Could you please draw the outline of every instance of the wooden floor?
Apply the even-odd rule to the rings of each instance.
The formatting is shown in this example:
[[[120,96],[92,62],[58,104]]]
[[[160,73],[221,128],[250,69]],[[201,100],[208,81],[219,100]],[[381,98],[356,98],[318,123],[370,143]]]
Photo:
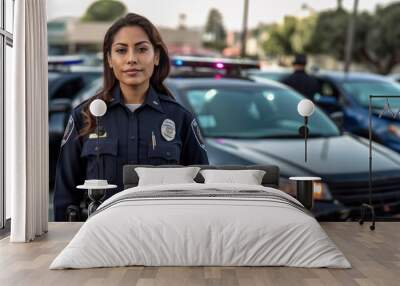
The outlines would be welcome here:
[[[24,244],[10,244],[8,237],[0,241],[0,286],[14,285],[53,285],[57,286],[66,285],[70,286],[91,285],[138,285],[142,286],[159,285],[175,286],[184,285],[225,285],[229,286],[240,285],[258,286],[265,285],[378,285],[386,286],[400,285],[400,222],[384,222],[378,223],[375,232],[370,231],[367,225],[361,226],[353,222],[340,222],[336,223],[322,223],[323,227],[349,260],[354,268],[348,270],[336,269],[314,269],[279,267],[131,267],[76,270],[48,270],[50,263],[79,229],[81,223],[50,223],[48,234],[32,243]]]

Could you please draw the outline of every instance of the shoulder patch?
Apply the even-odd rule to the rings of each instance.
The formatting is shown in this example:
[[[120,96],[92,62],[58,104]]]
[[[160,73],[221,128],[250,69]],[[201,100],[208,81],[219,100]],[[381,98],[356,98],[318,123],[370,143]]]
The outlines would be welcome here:
[[[200,147],[206,150],[204,140],[201,133],[200,129],[196,120],[194,118],[191,123],[191,127],[194,135]]]
[[[73,115],[71,115],[68,121],[68,123],[65,129],[63,137],[61,143],[61,148],[67,142],[71,135],[75,126],[74,120],[72,116]]]

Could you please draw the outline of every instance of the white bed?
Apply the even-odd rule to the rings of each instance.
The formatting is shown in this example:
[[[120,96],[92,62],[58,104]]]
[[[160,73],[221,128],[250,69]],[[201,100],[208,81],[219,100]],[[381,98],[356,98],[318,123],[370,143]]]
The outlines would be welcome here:
[[[233,184],[181,184],[133,187],[123,191],[105,201],[94,215],[88,219],[73,239],[51,264],[50,269],[107,267],[135,265],[158,266],[276,266],[350,268],[350,263],[327,235],[316,220],[292,197],[276,189],[262,186]]]

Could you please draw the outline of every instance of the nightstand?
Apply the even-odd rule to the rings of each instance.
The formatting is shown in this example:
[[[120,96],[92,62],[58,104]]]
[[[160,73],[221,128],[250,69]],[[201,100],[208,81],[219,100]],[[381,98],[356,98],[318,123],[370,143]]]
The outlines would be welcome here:
[[[289,179],[297,182],[297,200],[301,202],[304,206],[306,209],[311,210],[313,206],[313,182],[315,181],[319,181],[322,179],[319,177],[290,177]]]
[[[102,181],[100,180],[86,180],[84,185],[80,185],[76,187],[79,189],[87,189],[88,191],[88,196],[91,201],[91,202],[88,207],[88,216],[89,216],[96,211],[96,209],[100,206],[104,199],[106,190],[111,189],[117,188],[117,185],[113,185],[109,184],[105,180],[105,184],[97,185],[89,182],[92,181]]]

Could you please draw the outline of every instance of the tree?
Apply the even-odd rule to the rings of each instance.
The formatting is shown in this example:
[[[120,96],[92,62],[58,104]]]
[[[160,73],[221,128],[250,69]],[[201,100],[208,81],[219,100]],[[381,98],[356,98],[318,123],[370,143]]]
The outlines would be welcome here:
[[[348,22],[349,18],[349,13],[341,8],[334,10],[329,10],[321,12],[318,16],[316,22],[315,28],[310,39],[310,42],[307,44],[306,51],[310,53],[317,54],[327,54],[332,56],[338,59],[344,59],[344,54],[346,39]]]
[[[397,21],[400,17],[400,3],[394,3],[384,7],[378,7],[374,15],[364,12],[357,15],[354,38],[353,57],[354,61],[366,65],[378,73],[387,74],[400,62],[400,28]],[[316,54],[325,54],[330,55],[340,60],[344,60],[344,55],[347,31],[350,15],[346,10],[340,9],[321,12],[318,16],[315,28],[309,44],[306,50],[311,53]]]
[[[295,53],[299,53],[304,52],[307,47],[311,37],[314,29],[315,23],[315,16],[310,16],[306,18],[301,19],[291,16],[285,16],[283,24],[275,24],[265,27],[267,34],[268,32],[268,37],[266,41],[262,45],[265,52],[269,55],[277,56],[278,55],[291,55]]]
[[[82,18],[82,21],[88,22],[92,21],[107,22],[111,22],[127,13],[127,9],[125,5],[119,1],[113,0],[98,0],[89,6],[85,14]]]
[[[398,25],[400,17],[400,3],[396,2],[385,7],[378,6],[375,15],[373,23],[369,27],[368,33],[365,33],[365,46],[360,50],[360,54],[363,61],[375,67],[376,71],[385,74],[390,73],[393,68],[400,63],[400,26]]]
[[[204,47],[212,48],[220,51],[226,47],[226,31],[224,27],[221,13],[216,9],[212,8],[209,13],[205,29],[204,42]]]

